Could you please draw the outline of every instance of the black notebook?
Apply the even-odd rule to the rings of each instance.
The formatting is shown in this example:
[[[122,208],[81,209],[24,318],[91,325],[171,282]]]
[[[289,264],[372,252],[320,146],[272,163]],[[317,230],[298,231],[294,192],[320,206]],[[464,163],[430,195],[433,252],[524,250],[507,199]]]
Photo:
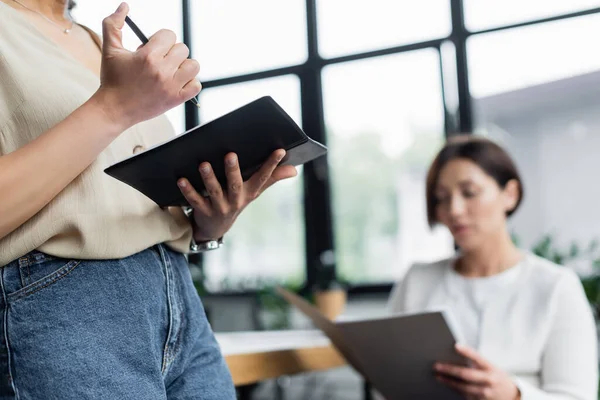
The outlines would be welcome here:
[[[175,206],[186,206],[187,202],[177,186],[177,180],[183,177],[187,178],[198,192],[204,195],[205,189],[198,170],[199,166],[202,162],[209,162],[222,186],[226,187],[226,178],[223,159],[228,152],[237,153],[243,180],[249,179],[275,150],[282,148],[286,150],[286,155],[279,165],[301,165],[325,154],[328,150],[325,146],[309,138],[283,109],[269,96],[264,96],[212,121],[194,128],[172,139],[106,168],[105,173],[133,187],[157,203],[160,207]]]

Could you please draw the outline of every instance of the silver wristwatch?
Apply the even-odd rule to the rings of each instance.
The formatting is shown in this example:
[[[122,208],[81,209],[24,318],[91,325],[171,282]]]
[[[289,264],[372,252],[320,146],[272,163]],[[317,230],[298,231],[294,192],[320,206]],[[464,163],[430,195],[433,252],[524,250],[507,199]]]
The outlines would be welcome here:
[[[220,248],[223,243],[223,237],[216,240],[211,240],[197,243],[192,236],[190,247],[190,254],[199,253]]]
[[[197,243],[192,236],[190,247],[189,254],[201,253],[206,251],[213,250],[217,249],[221,247],[223,243],[223,237],[215,240],[211,240]],[[192,217],[193,208],[188,206],[182,207],[184,212],[187,217],[191,219]]]

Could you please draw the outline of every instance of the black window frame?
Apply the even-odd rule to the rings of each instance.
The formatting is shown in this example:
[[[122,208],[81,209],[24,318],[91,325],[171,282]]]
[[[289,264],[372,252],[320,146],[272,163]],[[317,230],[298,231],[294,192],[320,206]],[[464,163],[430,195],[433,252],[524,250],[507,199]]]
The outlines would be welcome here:
[[[467,41],[472,36],[590,15],[600,13],[600,7],[470,32],[465,23],[463,0],[450,0],[451,12],[451,32],[447,37],[325,59],[320,56],[318,50],[317,11],[316,0],[306,0],[307,47],[308,51],[307,60],[301,64],[211,80],[203,82],[204,89],[292,74],[299,78],[300,86],[302,121],[304,130],[315,140],[327,144],[324,116],[321,76],[323,68],[329,65],[424,49],[436,49],[439,55],[442,97],[444,104],[444,131],[446,138],[457,133],[471,133],[474,129],[472,100],[469,88]],[[327,256],[330,251],[335,255],[334,225],[331,194],[330,171],[326,155],[304,166],[303,183],[303,195],[306,266],[306,282],[303,290],[326,289],[337,284],[335,258]],[[452,43],[455,51],[455,80],[458,102],[456,109],[449,109],[444,89],[444,60],[441,49],[446,42]],[[356,284],[346,288],[349,295],[390,292],[393,282],[379,284]],[[190,0],[182,0],[183,19],[183,41],[192,49],[191,15]],[[185,126],[189,129],[200,124],[198,109],[187,101],[185,108]],[[202,268],[202,255],[192,255],[189,260]]]

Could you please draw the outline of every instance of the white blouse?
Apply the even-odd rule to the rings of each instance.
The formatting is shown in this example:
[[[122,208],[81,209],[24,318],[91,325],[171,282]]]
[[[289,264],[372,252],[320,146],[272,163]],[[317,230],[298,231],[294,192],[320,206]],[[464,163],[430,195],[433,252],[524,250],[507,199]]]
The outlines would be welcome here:
[[[445,309],[450,311],[452,328],[459,340],[477,350],[484,358],[513,376],[524,400],[596,400],[598,396],[598,361],[596,325],[580,281],[573,271],[528,253],[520,263],[497,275],[480,278],[466,278],[456,272],[453,267],[455,257],[430,264],[416,264],[408,271],[403,280],[394,287],[388,305],[390,311],[395,313]]]
[[[498,274],[487,277],[475,278],[468,278],[458,273],[452,268],[448,268],[448,273],[444,275],[445,285],[456,288],[452,303],[446,305],[454,319],[453,329],[462,343],[466,344],[475,349],[479,347],[481,339],[481,329],[485,307],[504,291],[508,290],[517,280],[522,267],[521,263]],[[442,304],[445,300],[443,292],[435,294],[443,298],[433,299],[430,302]]]

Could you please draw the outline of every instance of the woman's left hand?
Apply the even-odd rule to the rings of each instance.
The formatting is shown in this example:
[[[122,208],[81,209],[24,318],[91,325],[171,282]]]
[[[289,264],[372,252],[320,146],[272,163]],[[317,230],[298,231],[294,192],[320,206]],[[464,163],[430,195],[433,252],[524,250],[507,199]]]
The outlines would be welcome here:
[[[457,344],[456,349],[459,354],[471,361],[472,367],[467,367],[448,364],[436,363],[434,367],[436,374],[436,378],[441,382],[457,390],[466,396],[467,399],[480,400],[515,400],[520,399],[520,391],[508,374],[492,365],[474,350],[466,346]]]
[[[229,152],[225,157],[225,168],[227,179],[227,188],[222,188],[214,173],[210,164],[205,162],[200,165],[199,170],[209,196],[205,198],[198,194],[187,179],[183,178],[178,181],[180,190],[194,210],[194,239],[198,242],[217,239],[223,236],[231,227],[242,210],[270,186],[280,180],[296,176],[297,172],[294,166],[277,166],[285,155],[285,150],[280,149],[273,152],[269,158],[251,178],[244,182],[240,171],[237,155]]]

